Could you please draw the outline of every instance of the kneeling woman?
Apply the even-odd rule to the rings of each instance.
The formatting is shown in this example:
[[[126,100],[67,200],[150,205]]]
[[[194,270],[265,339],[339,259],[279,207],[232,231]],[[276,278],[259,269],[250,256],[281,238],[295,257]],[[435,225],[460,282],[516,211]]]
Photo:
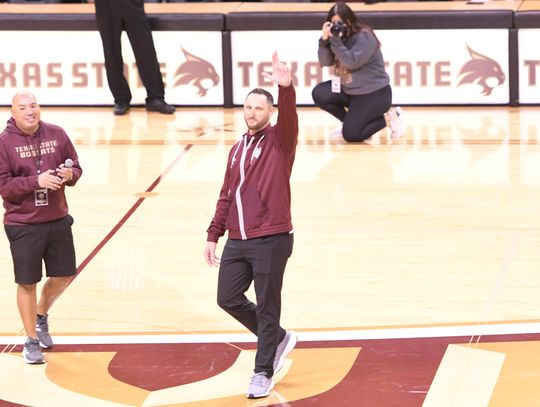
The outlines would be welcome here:
[[[383,57],[378,39],[370,27],[359,22],[354,12],[344,3],[340,2],[333,5],[322,28],[322,35],[319,41],[318,55],[319,63],[323,66],[335,66],[335,73],[331,80],[316,85],[311,94],[316,105],[333,115],[343,123],[342,132],[344,139],[350,142],[359,142],[367,139],[390,124],[393,137],[399,137],[398,119],[402,109],[390,109],[392,102],[392,92],[388,75],[385,70]]]

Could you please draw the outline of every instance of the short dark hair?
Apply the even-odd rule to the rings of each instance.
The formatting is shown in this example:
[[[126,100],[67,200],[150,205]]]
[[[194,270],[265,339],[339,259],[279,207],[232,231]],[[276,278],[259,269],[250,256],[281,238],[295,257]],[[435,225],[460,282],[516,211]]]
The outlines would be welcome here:
[[[268,103],[273,106],[274,104],[274,100],[272,94],[266,90],[261,88],[256,88],[252,90],[251,90],[246,97],[246,98],[251,94],[258,94],[266,96]]]

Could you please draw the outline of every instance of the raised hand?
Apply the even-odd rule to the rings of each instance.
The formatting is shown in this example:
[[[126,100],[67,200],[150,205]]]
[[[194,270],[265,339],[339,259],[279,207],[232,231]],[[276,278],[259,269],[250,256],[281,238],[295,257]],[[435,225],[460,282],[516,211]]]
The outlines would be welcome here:
[[[265,78],[283,87],[287,87],[291,85],[292,82],[289,68],[282,62],[280,62],[277,52],[274,52],[272,56],[272,66],[273,70],[272,74],[264,72],[262,74]]]

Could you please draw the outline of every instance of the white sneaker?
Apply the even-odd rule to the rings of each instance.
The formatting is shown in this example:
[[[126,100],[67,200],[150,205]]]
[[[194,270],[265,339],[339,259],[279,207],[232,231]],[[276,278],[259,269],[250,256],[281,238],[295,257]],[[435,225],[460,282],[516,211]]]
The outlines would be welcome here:
[[[261,372],[259,373],[254,373],[251,379],[250,384],[246,392],[246,396],[251,399],[258,398],[267,397],[272,389],[274,388],[274,384],[273,380],[266,377],[266,372]]]
[[[390,109],[388,113],[390,118],[389,122],[389,126],[391,131],[391,138],[399,138],[404,131],[404,127],[403,112],[401,108],[399,106]]]
[[[274,375],[275,375],[280,371],[283,366],[285,360],[288,355],[294,348],[297,342],[297,334],[293,331],[286,331],[286,334],[284,338],[280,343],[277,348],[275,357],[273,365]]]

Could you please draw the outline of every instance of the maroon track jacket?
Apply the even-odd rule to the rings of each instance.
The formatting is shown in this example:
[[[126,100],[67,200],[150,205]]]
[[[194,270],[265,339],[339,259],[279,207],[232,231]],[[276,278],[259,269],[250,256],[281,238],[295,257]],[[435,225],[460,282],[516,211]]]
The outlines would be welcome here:
[[[228,237],[234,239],[248,239],[292,231],[290,179],[298,137],[298,120],[296,108],[296,95],[293,85],[286,87],[279,87],[277,124],[273,126],[269,124],[259,132],[251,136],[244,134],[243,138],[234,145],[229,154],[224,180],[216,207],[215,213],[207,232],[207,241],[216,242],[228,230]]]

